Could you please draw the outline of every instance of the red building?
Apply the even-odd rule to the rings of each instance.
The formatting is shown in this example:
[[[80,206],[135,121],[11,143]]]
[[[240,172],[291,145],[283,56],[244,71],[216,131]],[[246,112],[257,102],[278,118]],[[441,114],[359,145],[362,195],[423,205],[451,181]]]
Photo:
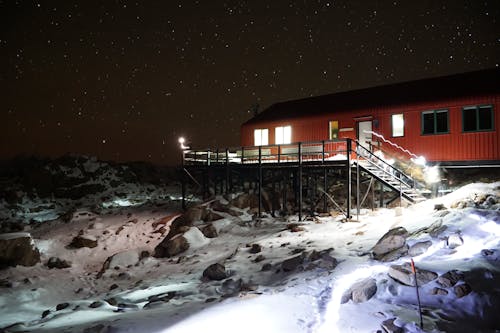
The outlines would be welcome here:
[[[396,153],[405,154],[386,141],[399,146],[418,156],[424,156],[427,161],[448,165],[491,164],[500,164],[500,119],[498,111],[500,107],[500,68],[493,69],[364,89],[278,103],[271,106],[242,125],[241,130],[241,145],[246,146],[260,146],[347,138],[356,139],[365,146],[373,145]]]

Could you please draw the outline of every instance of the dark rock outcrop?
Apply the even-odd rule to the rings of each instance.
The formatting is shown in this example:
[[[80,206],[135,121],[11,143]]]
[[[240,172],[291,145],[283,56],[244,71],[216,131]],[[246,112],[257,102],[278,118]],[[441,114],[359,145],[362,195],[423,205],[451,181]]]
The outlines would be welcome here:
[[[169,240],[168,237],[165,238],[155,247],[153,256],[159,258],[167,257],[171,257],[181,253],[189,249],[189,244],[186,238],[182,234],[178,234]]]
[[[209,280],[215,280],[219,281],[224,279],[228,277],[228,275],[226,271],[225,266],[219,263],[215,263],[207,267],[203,272],[203,277]]]
[[[92,248],[97,247],[98,243],[96,238],[91,236],[79,235],[75,237],[74,237],[72,241],[68,246],[70,248],[80,248],[85,247]]]
[[[0,269],[10,266],[22,265],[23,266],[32,266],[40,262],[40,254],[38,249],[34,246],[32,236],[28,233],[13,233],[9,234],[2,234],[0,237]]]

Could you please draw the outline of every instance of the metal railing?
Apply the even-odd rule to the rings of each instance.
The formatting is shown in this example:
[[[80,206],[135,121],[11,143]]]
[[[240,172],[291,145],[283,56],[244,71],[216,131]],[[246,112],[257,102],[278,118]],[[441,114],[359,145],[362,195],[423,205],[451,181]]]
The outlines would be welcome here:
[[[347,143],[350,139],[345,139],[341,140],[329,140],[309,142],[301,142],[289,144],[244,147],[221,149],[189,150],[183,151],[184,165],[248,164],[269,163],[298,163],[312,161],[321,161],[346,160],[348,152]]]

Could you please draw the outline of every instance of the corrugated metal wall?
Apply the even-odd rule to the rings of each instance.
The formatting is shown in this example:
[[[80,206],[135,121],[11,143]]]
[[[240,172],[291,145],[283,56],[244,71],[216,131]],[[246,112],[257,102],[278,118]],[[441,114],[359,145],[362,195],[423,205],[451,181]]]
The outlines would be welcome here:
[[[462,161],[485,160],[500,160],[500,96],[495,95],[433,102],[403,105],[395,107],[380,107],[355,111],[335,110],[323,115],[293,119],[285,119],[281,121],[265,122],[249,125],[243,125],[241,129],[241,145],[246,146],[253,146],[253,129],[258,128],[269,128],[269,144],[274,143],[274,127],[292,125],[292,142],[298,142],[315,141],[328,139],[328,121],[333,120],[338,120],[340,129],[339,138],[349,137],[354,139],[356,134],[356,118],[373,116],[373,130],[393,142],[409,150],[415,154],[425,156],[428,161]],[[494,131],[462,133],[462,107],[466,106],[485,105],[493,105],[494,119]],[[421,112],[448,108],[449,133],[444,134],[426,135],[421,135]],[[405,120],[405,137],[391,138],[391,114],[403,113]]]

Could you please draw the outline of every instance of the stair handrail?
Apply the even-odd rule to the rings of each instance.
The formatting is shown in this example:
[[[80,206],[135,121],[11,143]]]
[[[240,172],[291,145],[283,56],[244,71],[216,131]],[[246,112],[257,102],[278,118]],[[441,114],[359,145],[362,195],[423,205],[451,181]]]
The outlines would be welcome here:
[[[407,175],[402,171],[390,164],[385,161],[378,156],[373,153],[368,149],[362,145],[355,139],[356,147],[355,152],[357,156],[361,157],[372,165],[373,165],[378,169],[384,172],[384,173],[410,188],[414,188],[416,182],[411,177]],[[375,159],[380,162],[394,171],[394,173],[389,172],[361,154],[359,148],[367,152],[370,157]],[[403,180],[403,177],[407,179],[407,181]]]

